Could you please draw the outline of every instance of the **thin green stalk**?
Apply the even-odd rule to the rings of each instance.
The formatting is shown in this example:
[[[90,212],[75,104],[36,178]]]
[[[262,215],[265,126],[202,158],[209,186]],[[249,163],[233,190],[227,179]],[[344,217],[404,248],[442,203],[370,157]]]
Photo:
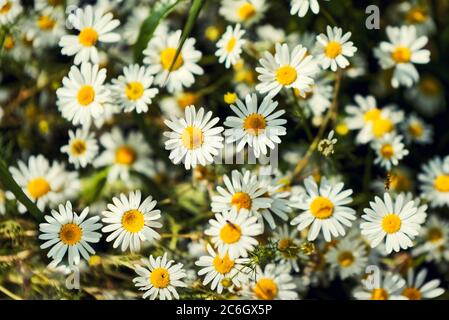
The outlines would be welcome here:
[[[308,140],[311,141],[313,140],[313,137],[311,129],[307,121],[307,119],[304,113],[303,108],[299,105],[297,97],[296,97],[294,89],[292,88],[291,92],[292,98],[299,113],[299,117],[302,124],[306,133]]]

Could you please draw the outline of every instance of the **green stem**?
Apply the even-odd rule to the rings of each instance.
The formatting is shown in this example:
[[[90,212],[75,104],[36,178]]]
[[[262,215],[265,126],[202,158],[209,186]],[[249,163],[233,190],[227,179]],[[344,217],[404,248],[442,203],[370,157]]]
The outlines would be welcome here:
[[[303,126],[306,133],[307,137],[309,141],[313,141],[313,137],[312,132],[308,123],[302,107],[300,106],[294,90],[293,87],[291,91],[292,98],[298,111],[300,120]]]

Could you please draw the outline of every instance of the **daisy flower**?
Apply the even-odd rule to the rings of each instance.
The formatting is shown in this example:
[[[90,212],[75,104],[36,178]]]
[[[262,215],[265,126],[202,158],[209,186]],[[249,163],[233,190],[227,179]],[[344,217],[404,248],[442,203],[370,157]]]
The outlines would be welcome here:
[[[260,154],[267,155],[268,151],[267,147],[272,150],[281,142],[280,136],[286,135],[286,129],[284,126],[288,120],[280,118],[285,112],[285,110],[276,110],[279,102],[273,101],[271,96],[266,96],[259,106],[256,94],[248,94],[244,102],[239,99],[236,100],[236,105],[232,104],[230,107],[237,116],[228,116],[224,123],[230,129],[226,129],[224,133],[227,144],[237,143],[236,151],[239,152],[244,148],[246,144],[252,149],[256,158],[259,158]]]
[[[430,50],[424,49],[429,39],[425,36],[417,37],[415,26],[409,26],[393,27],[389,26],[385,29],[390,42],[381,42],[380,47],[375,49],[375,54],[379,61],[380,66],[384,69],[389,69],[394,68],[393,75],[391,80],[391,84],[395,89],[401,85],[409,87],[418,82],[419,76],[414,64],[426,64],[430,62]]]
[[[18,16],[22,13],[23,9],[22,5],[21,5],[19,0],[0,0],[0,26],[9,24],[14,22],[17,17]]]
[[[151,87],[153,82],[154,78],[147,68],[134,64],[123,68],[123,75],[118,76],[118,79],[113,79],[111,89],[113,95],[119,105],[123,108],[125,112],[130,112],[134,110],[138,113],[148,112],[148,107],[151,103],[153,98],[155,97],[159,90]]]
[[[374,274],[369,276],[369,279],[365,280],[362,280],[362,288],[360,288],[354,292],[354,297],[358,300],[407,300],[407,298],[401,295],[401,293],[406,284],[405,280],[399,275],[388,272],[384,273],[386,274]],[[378,277],[378,279],[374,279]]]
[[[100,6],[95,9],[89,5],[84,8],[80,8],[76,9],[75,13],[70,14],[67,19],[74,29],[80,32],[76,35],[64,35],[59,42],[62,54],[69,56],[75,55],[74,62],[77,65],[91,61],[95,64],[99,64],[99,57],[96,45],[101,42],[108,43],[118,42],[120,39],[120,35],[111,31],[118,27],[120,23],[118,19],[113,19],[113,14],[109,12],[105,14]]]
[[[268,51],[264,52],[263,57],[258,61],[262,66],[255,69],[259,73],[258,80],[262,82],[256,86],[256,90],[263,94],[267,93],[273,97],[279,93],[282,88],[293,88],[299,90],[301,96],[305,96],[305,92],[311,91],[311,87],[314,83],[313,77],[317,73],[319,69],[313,57],[307,54],[307,49],[301,45],[298,45],[290,52],[288,45],[277,43],[274,56]]]
[[[57,98],[57,103],[58,107],[61,112],[63,117],[72,122],[73,125],[83,125],[83,127],[88,128],[93,120],[100,117],[104,111],[104,104],[109,102],[109,98],[110,92],[104,84],[106,77],[106,69],[100,69],[98,65],[92,65],[89,63],[83,63],[79,69],[77,66],[72,66],[67,77],[63,77],[63,87],[56,90]]]
[[[258,244],[258,241],[254,238],[262,233],[262,226],[257,223],[257,217],[253,216],[250,216],[248,211],[243,211],[239,212],[233,208],[231,211],[215,214],[215,219],[210,219],[209,221],[210,227],[205,232],[205,234],[212,237],[212,242],[220,254],[221,255],[228,253],[230,259],[235,259],[241,256],[245,259],[248,255],[248,251],[252,251]]]
[[[406,202],[402,193],[398,197],[393,201],[388,193],[384,193],[384,200],[376,196],[374,202],[370,202],[370,208],[365,208],[363,218],[367,222],[362,222],[360,226],[362,235],[366,236],[372,248],[377,247],[385,238],[386,252],[388,255],[393,251],[398,252],[402,249],[406,249],[413,246],[412,240],[419,234],[424,213],[418,209],[414,201],[410,201]]]
[[[345,238],[338,242],[336,246],[330,248],[325,257],[332,269],[337,270],[341,279],[345,279],[349,277],[359,275],[363,273],[367,264],[368,260],[365,245],[361,240]]]
[[[250,292],[249,293],[250,297],[257,300],[294,300],[298,299],[298,294],[294,291],[297,289],[292,277],[290,274],[290,266],[287,264],[281,264],[277,265],[273,264],[267,264],[263,270],[257,265],[256,271],[252,276],[250,280],[249,287]]]
[[[165,120],[165,124],[173,131],[164,132],[164,134],[169,140],[165,142],[165,148],[170,151],[169,159],[175,164],[183,162],[186,169],[194,168],[199,164],[204,166],[214,161],[213,157],[218,155],[220,150],[223,146],[221,132],[224,130],[223,127],[214,127],[219,121],[218,116],[212,119],[212,112],[210,111],[205,114],[204,108],[200,108],[197,113],[195,106],[190,106],[185,109],[185,118],[172,118],[172,120]]]
[[[61,147],[61,152],[67,153],[69,157],[69,162],[75,165],[77,169],[80,167],[84,168],[93,161],[97,154],[99,148],[96,140],[94,137],[93,133],[90,133],[86,130],[77,129],[75,132],[71,130],[68,132],[69,136],[69,140],[68,144]]]
[[[319,187],[312,177],[308,177],[304,181],[306,192],[296,199],[291,205],[304,211],[291,221],[291,225],[297,225],[298,232],[305,229],[311,225],[308,235],[308,241],[315,241],[321,229],[326,242],[331,242],[331,235],[335,237],[344,236],[346,232],[343,226],[350,227],[355,219],[355,210],[346,206],[352,202],[351,189],[343,190],[344,184],[340,182],[334,185],[332,184],[323,176]]]
[[[357,50],[352,41],[348,41],[351,36],[351,31],[344,34],[342,29],[337,27],[332,28],[327,25],[327,35],[321,34],[317,36],[317,52],[321,52],[317,55],[317,59],[321,64],[324,69],[331,69],[334,73],[339,67],[343,69],[351,65],[346,57],[352,57]]]
[[[141,191],[130,192],[128,197],[124,194],[113,198],[111,203],[106,207],[109,209],[102,212],[104,217],[102,220],[105,226],[101,231],[105,233],[111,233],[106,239],[107,243],[115,240],[112,247],[116,248],[121,245],[121,249],[124,253],[129,246],[131,252],[139,252],[141,247],[141,242],[147,241],[153,242],[161,237],[154,229],[163,227],[161,223],[157,221],[161,218],[160,210],[154,210],[157,202],[149,195],[145,200],[141,201]]]
[[[65,34],[64,15],[63,10],[55,10],[46,14],[42,13],[37,15],[31,20],[26,32],[26,38],[32,41],[33,47],[50,47],[56,45],[61,37]]]
[[[95,252],[89,243],[98,243],[101,237],[101,233],[95,231],[102,227],[98,222],[100,218],[96,216],[86,219],[90,208],[85,208],[79,215],[72,210],[72,204],[68,201],[65,206],[60,204],[58,210],[52,210],[50,215],[43,216],[47,223],[40,223],[39,228],[40,232],[39,239],[46,241],[40,246],[43,250],[52,247],[48,253],[47,256],[53,259],[50,266],[57,266],[63,259],[67,252],[69,265],[78,265],[80,262],[80,255],[87,261]]]
[[[114,127],[111,131],[103,134],[100,139],[100,143],[105,149],[93,163],[94,167],[100,167],[109,166],[108,177],[108,181],[111,182],[119,179],[127,183],[131,182],[130,172],[135,171],[149,177],[154,176],[154,163],[150,158],[151,150],[140,132],[130,132],[126,138],[118,128]]]
[[[428,144],[432,142],[433,131],[431,126],[426,124],[422,119],[414,114],[410,114],[405,120],[402,127],[405,137],[407,143],[415,142],[419,144]]]
[[[422,172],[417,176],[420,183],[421,196],[430,202],[430,206],[435,207],[449,206],[449,156],[447,156],[443,159],[437,156],[422,166]]]
[[[259,21],[263,16],[268,7],[265,0],[222,0],[219,12],[227,21],[234,23],[241,23],[246,26],[250,26],[250,25]]]
[[[427,262],[433,261],[440,262],[444,260],[449,261],[449,252],[448,248],[449,238],[449,224],[447,221],[435,216],[430,216],[426,224],[421,230],[419,239],[424,242],[415,247],[412,252],[414,256],[418,256],[424,254]]]
[[[152,254],[148,259],[141,259],[143,266],[135,265],[135,270],[138,276],[132,280],[139,289],[139,290],[144,291],[143,298],[149,297],[150,300],[155,300],[158,296],[160,300],[171,300],[172,298],[179,299],[179,296],[176,290],[177,287],[184,287],[188,286],[181,280],[187,276],[182,263],[175,263],[175,260],[167,260],[167,252],[162,257],[160,256],[155,259]]]
[[[401,294],[411,300],[432,299],[442,295],[445,291],[444,289],[439,287],[441,283],[441,281],[437,279],[432,280],[426,283],[425,284],[425,280],[427,275],[427,270],[423,269],[415,276],[414,270],[411,268],[408,270],[406,287],[403,290]]]
[[[402,142],[403,136],[390,133],[387,133],[381,138],[372,142],[371,146],[376,153],[376,157],[374,163],[384,167],[387,171],[391,170],[392,166],[397,166],[400,160],[405,156],[409,154],[409,151],[407,150]]]
[[[314,85],[311,86],[310,91],[305,92],[301,97],[301,92],[295,89],[295,95],[298,99],[299,106],[307,108],[314,116],[321,116],[331,105],[333,97],[333,87],[330,83],[334,80],[323,72],[316,77]]]
[[[296,229],[292,229],[290,232],[290,228],[288,224],[284,224],[281,226],[276,228],[273,232],[273,239],[277,244],[277,248],[280,253],[276,260],[280,261],[280,264],[289,264],[295,272],[299,272],[299,266],[298,261],[300,250],[300,244],[298,238],[298,233]]]
[[[415,86],[411,88],[407,89],[405,96],[415,108],[421,113],[429,117],[436,115],[440,111],[444,110],[446,103],[444,92],[444,88],[440,80],[433,75],[425,74],[420,79],[419,83]]]
[[[318,14],[320,10],[320,6],[318,0],[291,0],[291,2],[290,7],[291,5],[290,14],[293,15],[297,15],[300,17],[304,17],[307,13],[309,9],[315,14]],[[324,0],[327,1],[331,1],[329,0]]]
[[[224,213],[234,209],[238,213],[245,211],[249,213],[250,216],[256,215],[261,209],[265,209],[271,207],[272,200],[265,196],[268,190],[267,188],[260,183],[257,176],[249,171],[240,172],[237,170],[233,170],[230,177],[223,175],[223,181],[226,188],[219,186],[217,188],[218,195],[212,196],[211,208],[212,212]]]
[[[155,35],[149,42],[146,49],[142,52],[145,56],[143,62],[148,65],[149,73],[155,75],[155,84],[161,87],[167,86],[168,92],[173,93],[182,91],[183,87],[187,88],[195,83],[194,75],[203,75],[203,69],[196,63],[202,58],[202,53],[195,49],[195,38],[187,38],[175,62],[173,62],[181,38],[182,30],[178,30],[170,33],[160,34]],[[171,65],[172,67],[170,72]]]
[[[219,57],[219,63],[225,63],[225,68],[230,68],[231,65],[235,65],[239,59],[242,51],[242,47],[246,40],[241,38],[245,34],[245,30],[242,30],[240,24],[237,24],[234,29],[232,26],[228,26],[225,32],[217,43],[217,47],[218,49],[215,53],[216,56]]]
[[[426,35],[433,34],[436,29],[436,25],[434,20],[432,17],[432,13],[429,6],[425,5],[425,6],[419,4],[419,1],[413,1],[409,2],[403,2],[398,5],[398,9],[399,13],[403,16],[404,23],[408,25],[415,25],[418,35]]]
[[[241,287],[242,283],[247,281],[247,274],[251,271],[244,266],[248,259],[245,258],[231,259],[227,253],[223,254],[217,253],[208,243],[207,250],[208,255],[202,256],[194,263],[202,269],[198,271],[198,275],[201,276],[205,275],[203,282],[204,287],[210,283],[211,290],[216,290],[220,295],[223,291],[223,288],[232,286]]]

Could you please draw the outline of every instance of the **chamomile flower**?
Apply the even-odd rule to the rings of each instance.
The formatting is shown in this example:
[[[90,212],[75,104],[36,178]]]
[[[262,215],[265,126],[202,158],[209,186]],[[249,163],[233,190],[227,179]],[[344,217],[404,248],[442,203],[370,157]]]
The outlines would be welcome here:
[[[222,0],[219,12],[227,21],[234,23],[241,23],[245,26],[249,26],[254,23],[258,22],[263,16],[268,7],[265,0]]]
[[[354,297],[358,300],[407,300],[407,298],[401,295],[402,291],[406,284],[405,280],[399,275],[388,272],[381,274],[378,272],[370,275],[368,279],[362,280],[362,288],[356,289],[354,293]]]
[[[109,166],[108,177],[108,181],[112,182],[119,179],[127,183],[131,183],[131,178],[130,174],[131,170],[138,172],[149,177],[153,176],[155,172],[154,163],[150,158],[151,150],[141,133],[137,132],[130,132],[126,138],[118,128],[113,128],[110,133],[106,132],[100,138],[100,143],[105,149],[94,162],[94,167],[100,167]]]
[[[376,196],[375,201],[370,202],[370,208],[365,208],[363,218],[366,222],[362,222],[360,226],[362,235],[366,236],[372,248],[377,247],[385,238],[386,252],[388,255],[393,251],[397,252],[401,249],[406,249],[413,246],[412,240],[419,234],[424,213],[418,210],[415,201],[405,201],[404,194],[401,194],[393,201],[388,193],[384,193],[383,200]]]
[[[223,291],[223,288],[231,285],[239,287],[245,282],[247,281],[247,274],[251,271],[244,265],[248,259],[244,258],[231,259],[227,253],[223,254],[220,254],[213,249],[208,243],[207,250],[208,255],[201,256],[194,264],[202,268],[198,272],[199,277],[205,275],[203,282],[203,286],[210,284],[211,289],[217,291],[220,295]],[[225,283],[229,281],[229,284]]]
[[[68,132],[69,136],[68,144],[61,147],[61,152],[67,153],[69,157],[69,162],[75,165],[75,168],[84,167],[91,163],[96,156],[99,148],[96,140],[93,134],[85,130],[77,129],[75,132],[71,130]]]
[[[148,69],[151,74],[155,75],[155,84],[161,87],[166,85],[168,92],[173,93],[182,91],[183,87],[188,88],[195,82],[194,75],[203,75],[203,69],[196,63],[202,58],[202,53],[195,49],[195,38],[189,38],[186,39],[178,56],[174,62],[174,60],[181,37],[182,31],[178,30],[170,33],[158,34],[151,39],[143,53],[145,56],[143,62],[148,65]]]
[[[331,247],[326,254],[326,259],[333,269],[338,271],[341,279],[345,279],[349,277],[359,275],[363,273],[368,261],[365,244],[360,241],[361,240],[345,238],[339,241],[335,247]]]
[[[290,230],[289,224],[284,224],[276,228],[273,232],[273,239],[277,244],[277,249],[280,253],[276,259],[280,261],[280,264],[289,264],[295,272],[299,272],[299,266],[298,261],[300,250],[300,245],[298,237],[298,233],[296,229]]]
[[[409,2],[403,2],[398,5],[398,11],[403,17],[405,24],[410,25],[415,25],[418,35],[429,35],[435,32],[436,26],[434,19],[432,17],[432,13],[429,6],[420,5],[419,1],[414,0]]]
[[[352,202],[351,189],[343,190],[344,183],[331,184],[327,179],[323,177],[319,187],[312,177],[308,177],[303,181],[307,192],[296,198],[296,201],[291,204],[291,206],[303,210],[300,214],[291,221],[291,225],[297,225],[298,232],[305,229],[311,225],[308,235],[308,241],[315,241],[321,229],[324,237],[327,242],[331,241],[331,235],[335,237],[344,236],[346,232],[343,226],[350,227],[355,219],[355,210],[346,206]]]
[[[256,86],[256,90],[263,94],[267,93],[273,97],[279,93],[282,88],[293,88],[299,90],[300,96],[305,96],[305,92],[310,91],[311,87],[314,83],[313,77],[317,73],[319,69],[313,57],[307,54],[307,49],[301,45],[298,45],[290,52],[288,45],[277,43],[274,56],[268,51],[264,52],[263,57],[258,61],[262,66],[255,69],[259,73],[258,80],[262,82]]]
[[[392,166],[397,166],[400,160],[405,156],[409,154],[409,151],[407,150],[402,142],[403,136],[394,134],[388,133],[381,138],[377,140],[373,141],[371,146],[376,153],[376,157],[374,163],[379,165],[384,168],[388,171],[391,170]]]
[[[424,227],[421,230],[420,235],[420,239],[422,242],[415,247],[412,252],[413,256],[425,255],[425,260],[429,262],[432,261],[440,262],[444,260],[449,261],[449,252],[448,248],[449,238],[449,224],[447,221],[435,216],[430,216]]]
[[[13,23],[18,16],[22,13],[23,9],[23,8],[19,0],[0,0],[0,25],[5,25]]]
[[[267,155],[269,149],[273,150],[281,141],[280,136],[286,135],[286,130],[284,126],[287,121],[279,117],[285,113],[285,110],[276,110],[279,102],[273,101],[271,96],[266,96],[258,106],[258,99],[256,94],[251,95],[247,95],[244,103],[239,99],[236,100],[236,105],[229,106],[236,115],[227,117],[224,125],[230,128],[225,130],[224,134],[226,138],[226,144],[237,143],[237,152],[239,152],[244,148],[246,144],[253,150],[254,154],[258,159],[261,154]]]
[[[389,69],[394,68],[393,75],[391,80],[391,84],[395,89],[401,85],[408,87],[412,87],[419,79],[419,74],[414,64],[427,64],[430,60],[430,50],[424,49],[429,39],[425,36],[417,37],[415,26],[409,26],[393,27],[389,26],[385,29],[390,42],[381,42],[380,47],[375,49],[375,54],[379,61],[380,66],[384,69]]]
[[[333,87],[330,83],[334,80],[330,77],[326,76],[323,72],[318,75],[313,86],[311,86],[311,90],[306,92],[302,95],[298,90],[295,90],[295,95],[298,99],[299,106],[307,108],[314,116],[321,116],[331,105],[333,97]]]
[[[428,144],[432,142],[433,131],[431,126],[426,124],[422,119],[414,114],[410,114],[405,120],[403,124],[402,129],[404,133],[405,139],[407,143],[415,142],[419,144]]]
[[[215,214],[215,219],[210,219],[209,221],[210,227],[205,232],[205,234],[212,237],[211,241],[218,250],[221,255],[228,253],[230,259],[235,259],[239,257],[248,258],[248,252],[253,250],[258,245],[258,241],[254,238],[262,233],[262,226],[257,221],[257,216],[250,216],[248,211],[242,211],[238,212],[235,208],[230,211]]]
[[[242,38],[245,33],[245,30],[242,30],[240,24],[238,24],[233,28],[232,26],[228,26],[225,32],[217,43],[217,47],[218,49],[215,53],[216,56],[219,57],[219,63],[224,63],[226,68],[230,68],[231,65],[235,65],[239,59],[242,51],[242,47],[246,40]]]
[[[420,183],[421,196],[429,201],[431,207],[436,207],[449,206],[449,156],[447,156],[443,159],[437,156],[422,166],[422,172],[417,176]]]
[[[77,65],[91,61],[95,64],[99,64],[99,57],[97,47],[98,43],[112,43],[120,41],[120,34],[111,32],[120,25],[119,20],[113,19],[113,15],[111,12],[104,14],[102,7],[93,8],[90,4],[84,8],[79,8],[67,18],[73,27],[79,33],[76,35],[64,35],[58,43],[62,48],[60,53],[70,56],[74,56],[74,63]]]
[[[314,14],[318,14],[320,10],[319,0],[291,0],[291,2],[290,7],[291,5],[290,14],[293,15],[297,15],[300,17],[304,17],[310,9]],[[327,1],[331,1],[329,0],[324,0]]]
[[[154,229],[163,227],[161,223],[157,221],[161,218],[160,210],[154,210],[157,202],[149,195],[145,200],[141,201],[141,191],[130,192],[128,197],[124,194],[113,198],[111,203],[107,206],[108,210],[102,212],[104,217],[102,220],[105,226],[101,231],[105,233],[111,233],[106,239],[107,242],[114,241],[113,245],[114,249],[120,246],[123,253],[129,247],[132,252],[139,252],[141,247],[141,242],[147,241],[153,242],[161,237]]]
[[[327,25],[327,35],[321,34],[317,36],[317,52],[319,52],[316,58],[320,62],[323,69],[330,69],[335,72],[339,68],[346,69],[350,64],[346,57],[352,57],[357,50],[352,41],[348,41],[351,36],[351,31],[344,34],[342,29],[337,27],[332,28]]]
[[[445,291],[444,289],[439,287],[441,283],[441,281],[437,279],[432,280],[426,283],[425,284],[425,280],[427,275],[427,270],[423,269],[415,276],[414,269],[410,268],[407,274],[407,282],[405,287],[402,292],[402,295],[406,297],[410,300],[432,299],[442,295]]]
[[[134,110],[138,113],[148,112],[148,107],[159,90],[151,87],[153,82],[154,78],[146,67],[135,64],[124,67],[123,74],[118,77],[118,79],[113,79],[111,89],[113,95],[119,105],[123,108],[125,112],[130,112]]]
[[[175,260],[167,260],[167,252],[162,257],[160,256],[155,259],[152,254],[148,259],[143,259],[141,260],[143,267],[139,265],[135,265],[135,270],[138,276],[132,280],[139,289],[139,290],[144,291],[143,298],[149,297],[150,300],[154,300],[159,297],[160,300],[166,300],[179,299],[179,295],[177,292],[176,288],[180,287],[184,287],[188,286],[181,280],[187,276],[182,263],[175,263]]]
[[[50,265],[57,266],[63,259],[67,253],[69,265],[79,265],[81,255],[87,262],[90,256],[96,253],[89,243],[98,243],[101,237],[101,233],[95,232],[102,227],[98,222],[101,217],[95,216],[86,219],[90,208],[85,208],[79,215],[73,211],[71,202],[67,202],[65,206],[60,204],[57,210],[52,210],[50,215],[44,216],[46,223],[40,223],[39,228],[40,232],[39,239],[46,241],[41,245],[41,249],[45,249],[52,247],[48,253],[47,256],[53,259]]]
[[[419,112],[429,117],[433,116],[445,108],[446,104],[444,93],[444,89],[442,84],[440,80],[433,75],[425,74],[420,79],[417,85],[407,90],[405,96],[413,105]]]
[[[198,164],[205,165],[214,161],[213,156],[219,155],[219,151],[223,146],[221,132],[224,130],[223,127],[214,127],[219,121],[218,116],[212,119],[212,111],[206,113],[203,107],[197,112],[194,106],[190,106],[185,109],[185,118],[166,120],[165,123],[172,131],[163,133],[169,140],[165,142],[165,148],[170,151],[169,157],[174,164],[178,164],[182,161],[186,169],[195,168]]]
[[[106,77],[106,69],[100,69],[98,65],[92,65],[89,63],[83,63],[79,69],[77,66],[72,66],[69,72],[68,77],[64,77],[63,82],[64,86],[56,91],[58,107],[64,118],[72,122],[73,125],[81,125],[85,128],[89,127],[94,119],[98,118],[103,114],[104,104],[109,103],[109,90],[104,84]]]
[[[53,10],[52,12],[44,13],[39,13],[31,20],[26,32],[26,38],[32,41],[33,47],[50,47],[56,45],[61,37],[65,34],[64,23],[64,14],[62,10]]]

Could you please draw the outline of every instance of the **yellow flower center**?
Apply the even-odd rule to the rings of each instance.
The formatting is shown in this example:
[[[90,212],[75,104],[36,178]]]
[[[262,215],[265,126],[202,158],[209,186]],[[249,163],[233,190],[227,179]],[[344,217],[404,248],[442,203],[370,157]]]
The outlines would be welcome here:
[[[377,108],[373,108],[366,112],[365,112],[364,116],[364,120],[366,123],[371,122],[373,122],[377,120],[381,117],[381,110]]]
[[[276,284],[272,279],[268,278],[261,278],[256,284],[253,289],[254,294],[260,299],[263,300],[272,300],[276,297],[278,292],[278,288]]]
[[[394,214],[388,214],[383,217],[382,222],[381,224],[383,229],[386,233],[391,234],[398,232],[400,230],[402,222],[398,215]]]
[[[438,95],[441,91],[441,87],[439,82],[438,81],[438,80],[431,76],[425,76],[420,82],[419,86],[421,91],[426,95],[429,96],[434,96]]]
[[[15,43],[13,37],[8,35],[8,37],[7,35],[4,39],[3,47],[7,50],[11,50],[10,49],[14,48]]]
[[[237,97],[236,93],[228,92],[224,95],[224,99],[225,103],[230,105],[235,103],[237,99]]]
[[[142,97],[142,96],[144,92],[144,88],[141,82],[134,81],[136,82],[131,82],[127,84],[126,85],[125,89],[125,93],[128,99],[134,101],[135,101]]]
[[[46,179],[42,178],[36,178],[30,181],[29,182],[27,188],[28,192],[31,196],[33,199],[37,199],[45,195],[49,192],[51,191],[51,189],[50,185]]]
[[[96,30],[90,27],[85,27],[79,34],[79,42],[84,46],[88,47],[93,46],[95,45],[97,41],[99,36]]]
[[[418,138],[422,136],[423,134],[423,128],[421,124],[416,122],[417,123],[411,123],[409,126],[408,130],[411,135],[416,138]]]
[[[71,153],[76,156],[79,156],[85,153],[87,149],[87,146],[85,141],[78,139],[72,142],[70,147],[71,149]]]
[[[263,133],[263,132],[266,127],[266,121],[262,114],[254,113],[246,117],[243,124],[244,129],[250,134],[256,136]]]
[[[391,176],[390,185],[391,189],[393,189],[397,191],[407,191],[411,189],[411,182],[409,178],[403,173],[399,172],[397,172]]]
[[[230,272],[234,265],[234,261],[230,259],[227,253],[226,253],[224,257],[222,258],[218,255],[214,258],[213,263],[214,266],[216,271],[221,274],[226,274]]]
[[[402,295],[407,297],[410,300],[421,300],[421,296],[422,296],[421,292],[416,288],[411,287],[409,288],[404,289]]]
[[[325,55],[329,58],[334,59],[342,53],[342,47],[340,43],[335,41],[330,41],[327,45],[325,49]]]
[[[348,134],[349,133],[349,129],[347,125],[343,122],[341,122],[336,126],[335,130],[339,135],[344,136]]]
[[[432,228],[428,230],[427,235],[428,240],[433,243],[438,243],[442,238],[443,240],[443,232],[438,228]]]
[[[231,200],[232,205],[236,207],[238,212],[241,209],[245,209],[249,210],[251,208],[252,202],[251,198],[250,197],[247,193],[243,192],[236,192],[233,196]]]
[[[394,149],[392,145],[390,144],[386,144],[382,146],[380,152],[383,158],[387,159],[391,159],[391,158],[394,154]]]
[[[337,258],[337,259],[341,267],[346,268],[352,265],[355,259],[354,255],[349,251],[344,251],[340,253],[339,254]]]
[[[280,251],[284,251],[288,249],[293,243],[293,240],[289,238],[284,238],[279,241],[277,246]]]
[[[206,28],[205,33],[206,38],[211,41],[216,41],[220,35],[220,29],[215,26],[210,26]]]
[[[376,138],[380,138],[381,137],[385,134],[391,132],[394,128],[394,127],[393,123],[389,119],[381,117],[373,122],[372,132]]]
[[[131,165],[136,161],[137,155],[134,149],[128,146],[125,145],[120,147],[116,150],[115,158],[115,162],[119,164],[126,165]]]
[[[255,15],[256,11],[254,5],[248,2],[246,2],[238,9],[237,13],[239,17],[242,21],[245,21],[249,19]]]
[[[386,290],[381,288],[377,288],[372,291],[371,300],[388,300],[389,295],[387,291]]]
[[[235,243],[239,241],[241,236],[241,231],[240,227],[234,224],[228,222],[220,231],[220,238],[223,242],[227,244],[231,244]]]
[[[139,211],[135,209],[131,209],[133,210],[126,211],[123,215],[121,221],[123,228],[127,231],[131,233],[135,233],[139,232],[143,229],[144,225],[144,215]]]
[[[232,52],[232,51],[234,48],[237,42],[237,39],[234,37],[232,37],[228,42],[226,46],[226,50],[228,53]]]
[[[61,241],[65,244],[70,246],[76,244],[81,240],[83,233],[82,229],[76,224],[72,223],[67,223],[62,226],[59,233],[59,237]]]
[[[412,54],[411,50],[407,47],[397,47],[392,53],[392,59],[397,63],[406,63],[410,62]]]
[[[7,14],[10,10],[12,6],[12,4],[8,1],[7,0],[5,4],[4,2],[4,4],[0,9],[0,14]]]
[[[37,23],[38,27],[43,30],[48,31],[53,29],[56,23],[56,21],[47,15],[43,15],[39,17]]]
[[[278,82],[282,85],[286,86],[291,84],[296,81],[297,77],[297,71],[292,67],[288,65],[279,68],[276,73],[276,78]]]
[[[201,147],[204,142],[204,135],[201,129],[198,128],[193,126],[190,126],[185,128],[181,136],[182,144],[189,150],[193,150],[198,148]]]
[[[435,179],[434,184],[435,188],[440,192],[449,192],[449,175],[440,175]]]
[[[78,103],[83,106],[87,106],[94,101],[95,97],[95,92],[93,87],[89,85],[83,85],[79,90],[77,96]]]
[[[169,70],[172,63],[175,57],[176,53],[176,49],[174,48],[165,48],[160,54],[160,61],[162,65],[162,66],[165,70]],[[174,64],[173,63],[172,71],[178,70],[183,64],[184,63],[182,53],[180,52]]]
[[[427,20],[428,16],[425,10],[421,8],[417,7],[416,7],[414,8],[413,8],[407,13],[406,18],[407,21],[413,24],[418,24],[423,23]]]
[[[55,7],[59,5],[62,5],[63,0],[49,0],[47,1],[50,6]]]
[[[312,201],[312,202],[310,206],[310,210],[313,216],[319,219],[326,219],[332,216],[333,215],[334,207],[333,203],[327,198],[319,196]]]
[[[166,288],[170,283],[170,275],[167,269],[161,267],[157,268],[156,268],[151,272],[150,277],[150,282],[153,286],[154,287],[159,289],[164,288]]]
[[[198,95],[194,93],[188,92],[184,92],[177,97],[177,102],[179,106],[181,109],[185,109],[186,107],[191,105],[195,105],[198,100]]]

